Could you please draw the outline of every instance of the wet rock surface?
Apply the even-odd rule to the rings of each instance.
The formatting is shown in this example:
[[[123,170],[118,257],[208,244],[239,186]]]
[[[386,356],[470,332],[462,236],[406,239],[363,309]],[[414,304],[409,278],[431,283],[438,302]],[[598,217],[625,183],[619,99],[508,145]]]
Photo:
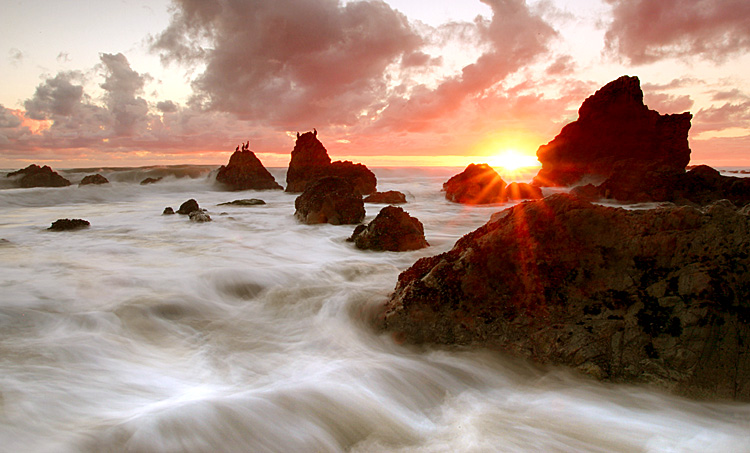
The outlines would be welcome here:
[[[388,206],[383,208],[369,225],[359,225],[348,240],[354,243],[357,248],[381,251],[407,251],[420,249],[430,246],[425,238],[423,224],[416,218],[411,216],[400,207]]]
[[[48,230],[55,231],[69,231],[78,230],[90,227],[90,222],[86,220],[82,219],[59,219],[52,223]]]
[[[96,174],[92,175],[88,175],[83,178],[79,184],[79,186],[90,185],[95,185],[108,184],[109,182],[106,177],[105,177],[100,174]]]
[[[307,224],[329,223],[334,225],[359,223],[364,219],[365,213],[363,198],[350,182],[344,179],[333,177],[324,177],[310,184],[302,194],[295,199],[295,217],[300,221]]]
[[[388,204],[403,204],[407,202],[405,194],[399,191],[391,190],[392,191],[380,192],[376,192],[365,197],[364,200],[365,203]]]
[[[182,215],[188,215],[192,212],[196,211],[200,211],[199,205],[195,199],[189,199],[180,205],[179,209],[175,212]]]
[[[464,171],[452,177],[442,185],[446,199],[453,202],[467,204],[483,204],[500,203],[506,201],[504,194],[506,184],[495,170],[487,164],[470,164]]]
[[[41,167],[35,164],[33,164],[23,169],[12,172],[7,175],[8,178],[14,178],[17,185],[21,188],[48,187],[63,187],[70,186],[71,182],[57,173],[48,166]]]
[[[251,199],[242,199],[236,200],[229,202],[220,203],[216,206],[249,206],[266,205],[265,201],[258,199],[253,198]]]

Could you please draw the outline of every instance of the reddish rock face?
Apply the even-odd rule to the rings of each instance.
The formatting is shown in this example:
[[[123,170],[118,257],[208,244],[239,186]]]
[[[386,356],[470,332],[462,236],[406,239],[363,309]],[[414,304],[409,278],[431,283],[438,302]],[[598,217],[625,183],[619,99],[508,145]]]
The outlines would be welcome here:
[[[400,207],[388,206],[382,209],[372,222],[366,226],[362,225],[358,226],[349,240],[354,242],[357,248],[381,251],[407,251],[420,249],[430,246],[425,238],[423,225],[419,220],[411,216]]]
[[[364,203],[361,196],[349,181],[334,177],[324,177],[310,184],[301,195],[295,199],[295,217],[300,221],[307,224],[329,223],[335,225],[360,223],[364,219],[365,213]]]
[[[45,187],[63,187],[71,185],[70,181],[60,175],[48,166],[39,167],[38,165],[33,164],[25,168],[8,174],[7,177],[17,177],[17,183],[22,188]]]
[[[400,275],[396,289],[378,322],[381,327],[407,342],[474,345],[501,350],[541,362],[567,365],[598,378],[619,382],[655,384],[691,397],[713,397],[750,400],[750,263],[750,222],[745,209],[738,211],[727,201],[717,202],[702,210],[689,207],[668,207],[650,210],[627,210],[594,205],[570,195],[557,194],[538,201],[522,203],[495,215],[491,221],[460,239],[449,252],[420,260]]]
[[[348,180],[362,196],[375,192],[377,183],[375,175],[363,164],[355,164],[349,161],[341,161],[331,162],[326,149],[317,137],[317,133],[307,132],[298,136],[295,146],[292,152],[286,178],[287,185],[286,192],[295,193],[303,192],[308,185],[323,177],[332,176]]]
[[[506,184],[493,168],[486,164],[470,164],[463,172],[450,178],[447,182],[443,184],[443,189],[447,200],[459,203],[468,204],[481,204],[500,203],[506,201],[504,195],[504,191]]]
[[[534,180],[536,186],[568,186],[577,183],[586,175],[603,180],[612,176],[614,165],[629,158],[632,162],[631,171],[638,172],[638,168],[661,167],[683,173],[690,159],[688,136],[692,115],[688,113],[669,115],[661,115],[643,104],[643,94],[637,77],[624,76],[606,85],[584,101],[579,110],[579,119],[566,125],[555,139],[538,149],[537,156],[543,167]]]
[[[407,202],[406,197],[402,192],[396,191],[388,191],[384,192],[377,192],[370,195],[364,198],[364,202],[369,203],[396,204],[403,204]]]
[[[227,165],[220,167],[216,177],[217,182],[221,183],[233,190],[279,190],[283,189],[263,165],[253,152],[247,149],[244,149],[233,153]]]

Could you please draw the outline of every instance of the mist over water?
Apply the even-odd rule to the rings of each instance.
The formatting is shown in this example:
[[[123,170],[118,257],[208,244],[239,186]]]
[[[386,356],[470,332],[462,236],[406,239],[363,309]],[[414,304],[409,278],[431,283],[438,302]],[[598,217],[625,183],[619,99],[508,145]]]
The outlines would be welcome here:
[[[404,451],[750,451],[750,405],[695,402],[640,387],[604,385],[560,369],[542,368],[489,351],[446,350],[396,345],[389,335],[378,335],[368,326],[368,317],[386,301],[400,273],[421,257],[448,251],[459,237],[487,222],[490,215],[508,205],[470,207],[447,202],[440,191],[442,183],[462,169],[375,169],[379,190],[400,190],[408,196],[404,209],[424,223],[429,249],[403,253],[359,251],[346,241],[354,226],[302,225],[293,218],[295,195],[277,191],[221,192],[210,181],[212,167],[186,167],[178,169],[101,169],[110,185],[76,187],[87,170],[61,172],[75,184],[67,188],[0,189],[0,450],[49,452],[152,451]],[[184,216],[161,216],[164,206],[176,207],[194,197],[214,221],[194,224]],[[90,229],[60,233],[45,231],[58,218],[81,218],[91,221]],[[246,207],[216,205],[239,198],[262,198],[267,205]],[[366,204],[368,222],[384,205]],[[160,183],[140,186],[142,178],[164,176]],[[283,185],[285,169],[270,169]]]

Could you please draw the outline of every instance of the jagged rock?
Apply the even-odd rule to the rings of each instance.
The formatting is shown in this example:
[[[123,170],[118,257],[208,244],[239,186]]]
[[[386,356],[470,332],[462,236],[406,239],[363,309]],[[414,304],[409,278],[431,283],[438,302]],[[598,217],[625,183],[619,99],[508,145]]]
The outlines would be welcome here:
[[[148,177],[146,178],[140,182],[140,185],[144,185],[156,183],[162,180],[163,179],[162,177],[154,178]]]
[[[471,164],[462,172],[452,177],[442,185],[447,200],[454,202],[466,204],[481,204],[500,203],[506,201],[504,191],[506,184],[493,168],[486,164]]]
[[[266,205],[265,201],[258,199],[244,199],[236,200],[229,202],[219,203],[217,206],[231,205],[236,206],[247,206]]]
[[[80,219],[59,219],[52,223],[48,230],[55,231],[68,231],[86,228],[90,226],[90,222],[86,220]]]
[[[406,197],[402,192],[391,190],[392,191],[380,192],[376,192],[365,197],[364,200],[365,203],[392,204],[402,204],[407,202]]]
[[[39,167],[38,165],[33,164],[23,169],[11,172],[6,176],[10,178],[17,178],[16,182],[20,188],[46,187],[63,187],[71,185],[70,181],[60,175],[48,166]]]
[[[175,213],[175,212],[172,207],[166,207],[164,210],[162,215],[174,215]]]
[[[178,214],[184,215],[188,215],[192,212],[196,211],[200,211],[200,208],[196,200],[190,199],[183,203],[177,211]]]
[[[506,186],[503,192],[503,197],[510,200],[537,199],[543,198],[542,190],[538,187],[526,183],[512,182]]]
[[[653,384],[687,396],[750,400],[750,219],[728,202],[720,202],[701,210],[686,206],[641,210],[627,210],[594,205],[570,195],[558,194],[541,200],[519,204],[501,213],[479,229],[462,237],[448,253],[421,259],[399,276],[397,287],[377,324],[394,333],[400,342],[487,346],[544,363],[567,365],[595,377],[616,382]]]
[[[295,193],[303,192],[308,185],[322,177],[333,176],[348,180],[362,196],[376,191],[377,180],[374,174],[363,164],[355,164],[349,161],[341,161],[331,162],[326,149],[318,139],[316,132],[307,132],[298,136],[295,146],[291,154],[291,158],[286,177],[286,192]]]
[[[348,240],[354,242],[357,248],[381,251],[407,251],[420,249],[430,246],[425,238],[423,225],[418,219],[411,216],[400,207],[388,206],[382,209],[372,222],[367,225],[359,225]]]
[[[360,223],[364,218],[365,214],[364,203],[361,196],[349,181],[334,177],[324,177],[310,184],[301,195],[295,199],[295,217],[300,221],[307,224],[329,223],[335,225]]]
[[[99,174],[92,175],[88,175],[83,178],[79,184],[79,186],[95,184],[94,185],[106,184],[110,182],[105,177]]]
[[[243,150],[234,152],[226,166],[221,166],[216,177],[217,181],[232,190],[279,190],[283,189],[275,180],[274,178],[252,151],[245,149],[243,144]]]
[[[552,141],[538,149],[537,155],[542,167],[533,182],[539,186],[572,186],[584,177],[597,178],[602,181],[613,175],[615,163],[630,159],[628,171],[638,173],[643,168],[661,167],[682,173],[690,160],[688,137],[692,115],[688,113],[669,115],[661,115],[643,104],[643,95],[638,77],[624,76],[609,83],[585,100],[579,110],[578,120],[566,125]]]
[[[674,183],[674,193],[672,199],[677,202],[685,200],[701,205],[708,204],[720,199],[727,199],[738,205],[744,205],[750,202],[750,178],[726,176],[721,175],[717,170],[704,165],[700,165],[693,168],[685,174],[676,179]]]
[[[189,213],[189,219],[194,222],[208,222],[212,221],[211,217],[205,212],[200,210],[196,210]]]

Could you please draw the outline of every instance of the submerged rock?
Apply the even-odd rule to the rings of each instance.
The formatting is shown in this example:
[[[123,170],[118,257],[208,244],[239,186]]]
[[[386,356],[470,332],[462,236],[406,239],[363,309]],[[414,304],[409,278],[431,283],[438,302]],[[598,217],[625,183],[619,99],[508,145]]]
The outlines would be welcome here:
[[[140,185],[146,185],[156,183],[162,180],[164,178],[160,177],[157,178],[147,177],[140,182]]]
[[[688,396],[750,400],[750,221],[744,213],[736,211],[731,203],[721,202],[702,210],[675,206],[649,210],[627,210],[594,205],[570,195],[557,194],[538,201],[523,203],[502,212],[482,227],[460,239],[449,252],[420,260],[400,275],[394,294],[385,307],[379,326],[407,342],[491,347],[540,362],[570,366],[597,378],[618,382],[654,384]]]
[[[86,220],[82,219],[59,219],[52,223],[48,230],[55,231],[68,231],[81,229],[86,228],[90,226],[90,222]]]
[[[392,204],[403,204],[407,202],[406,197],[402,192],[391,190],[392,191],[380,192],[376,192],[365,197],[364,200],[365,203]]]
[[[180,208],[177,211],[178,214],[184,215],[188,215],[195,211],[200,211],[200,208],[196,200],[190,199],[185,202],[181,204]]]
[[[213,220],[211,218],[206,212],[199,210],[195,211],[193,211],[189,213],[189,219],[194,222],[209,222]]]
[[[96,174],[92,175],[88,175],[83,178],[79,184],[79,186],[88,185],[95,185],[108,184],[109,182],[106,177],[105,177],[100,174]]]
[[[257,157],[243,143],[243,149],[234,152],[226,166],[221,166],[217,174],[216,181],[222,184],[231,190],[282,190],[283,188],[279,185]]]
[[[425,238],[423,225],[418,219],[411,216],[400,207],[388,206],[382,209],[372,222],[367,225],[359,225],[348,240],[354,242],[357,248],[381,251],[407,251],[420,249],[430,246]]]
[[[20,188],[46,187],[63,187],[70,186],[71,182],[57,173],[48,166],[41,167],[35,164],[33,164],[23,169],[12,172],[6,176],[10,178],[16,178],[16,182]]]
[[[349,181],[334,177],[325,177],[316,181],[306,188],[304,192],[295,199],[295,217],[300,221],[307,224],[329,223],[334,225],[359,223],[364,219],[365,213],[364,203],[361,196]]]
[[[236,200],[229,202],[219,203],[217,206],[231,205],[236,206],[247,206],[266,205],[265,201],[258,199],[253,198],[251,199],[242,199]]]

